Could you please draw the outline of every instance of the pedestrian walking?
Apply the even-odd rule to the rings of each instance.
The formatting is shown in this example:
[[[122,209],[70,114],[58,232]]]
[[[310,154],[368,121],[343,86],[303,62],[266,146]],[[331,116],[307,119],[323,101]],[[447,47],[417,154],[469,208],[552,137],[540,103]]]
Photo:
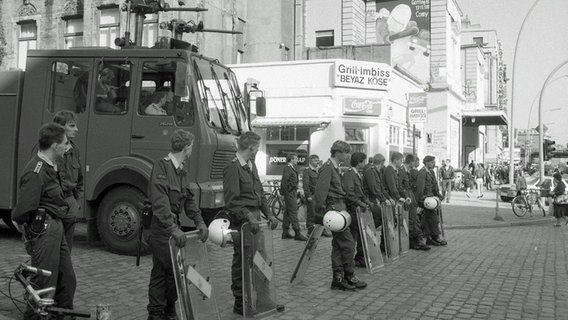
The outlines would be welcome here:
[[[81,206],[84,192],[83,185],[83,174],[79,150],[73,140],[76,136],[78,131],[76,116],[72,111],[63,110],[56,113],[53,122],[63,126],[68,140],[63,157],[57,159],[56,162],[61,182],[61,186],[69,209],[66,215],[62,220],[65,236],[70,253],[73,245],[73,236],[75,227]]]
[[[242,134],[237,141],[237,150],[236,157],[224,168],[223,185],[225,208],[229,213],[231,228],[238,231],[232,235],[234,245],[231,270],[231,288],[234,298],[233,313],[243,315],[242,256],[241,241],[242,237],[240,233],[242,225],[247,222],[251,224],[251,232],[255,233],[259,231],[260,212],[262,211],[269,221],[273,230],[277,227],[278,221],[269,209],[254,160],[260,145],[260,135],[250,131]]]
[[[470,198],[470,193],[474,183],[473,182],[473,177],[471,173],[471,172],[467,166],[462,167],[462,179],[464,186],[467,199],[468,198]]]
[[[435,210],[428,209],[424,207],[424,200],[428,197],[435,197],[439,200],[441,199],[441,195],[439,191],[435,174],[433,170],[435,166],[435,157],[431,156],[426,156],[423,160],[424,167],[419,171],[417,179],[416,198],[420,207],[423,208],[423,219],[422,223],[424,236],[427,237],[427,244],[435,246],[444,246],[448,244],[441,236],[441,231],[439,225],[439,221],[438,212]]]
[[[357,208],[360,208],[361,211],[370,210],[372,203],[363,191],[362,180],[362,176],[361,172],[365,166],[366,154],[360,152],[356,152],[351,155],[350,163],[351,167],[342,175],[342,185],[346,195],[346,204],[347,210],[351,217],[351,221],[350,230],[354,241],[356,245],[355,250],[354,262],[355,266],[362,267],[366,266],[357,215]]]
[[[297,169],[298,157],[297,153],[291,152],[286,155],[287,164],[284,168],[281,183],[281,192],[284,197],[285,207],[282,226],[283,230],[282,235],[282,239],[293,239],[301,241],[307,241],[307,238],[301,233],[297,213],[298,215],[297,201],[298,181],[299,183]],[[289,229],[291,225],[294,231],[294,235],[290,234]]]
[[[148,313],[148,320],[177,319],[176,308],[177,294],[169,243],[170,236],[174,239],[177,247],[184,248],[186,241],[186,236],[180,227],[180,215],[183,211],[195,224],[200,233],[201,240],[205,242],[208,236],[208,229],[204,222],[196,200],[191,190],[191,183],[188,172],[188,160],[193,151],[194,135],[186,130],[178,129],[172,133],[170,153],[166,156],[156,161],[153,166],[148,187],[148,193],[153,212],[148,242],[153,255],[152,260],[153,264],[150,279],[148,293],[149,303],[147,307]]]
[[[555,219],[556,217],[556,222],[555,226],[560,226],[560,220],[568,218],[568,196],[566,193],[566,187],[562,179],[562,175],[558,172],[553,174],[555,187],[550,193],[553,198],[554,214]]]
[[[330,159],[324,163],[319,172],[314,199],[317,212],[316,222],[322,223],[323,217],[327,211],[334,210],[346,210],[346,194],[342,185],[339,169],[340,164],[348,160],[351,149],[350,145],[344,141],[338,140],[333,143],[330,151],[331,155]],[[353,263],[354,251],[354,242],[349,225],[346,229],[340,232],[332,232],[332,246],[331,257],[333,278],[331,285],[331,289],[344,290],[364,289],[368,285],[355,275]]]
[[[409,231],[410,249],[429,251],[430,247],[426,244],[426,239],[423,235],[421,227],[420,219],[417,212],[417,203],[414,194],[416,183],[411,177],[411,173],[414,167],[415,157],[410,154],[404,158],[404,163],[399,170],[399,183],[401,192],[406,197],[408,197],[412,200],[407,205],[409,215],[408,219],[409,227]]]
[[[477,198],[481,198],[484,196],[483,191],[484,179],[485,175],[485,171],[482,164],[477,164],[476,168],[474,172],[474,176],[475,176],[478,193],[478,194]]]
[[[442,202],[445,198],[446,203],[450,203],[452,188],[452,182],[455,177],[454,169],[450,164],[450,159],[446,159],[448,160],[442,161],[442,166],[439,171],[439,177],[441,185]]]
[[[42,126],[39,131],[39,151],[27,164],[23,171],[19,186],[19,194],[16,205],[11,217],[15,223],[22,226],[25,249],[31,258],[31,266],[49,271],[53,274],[47,278],[37,274],[30,278],[36,290],[55,287],[55,292],[46,294],[41,298],[54,299],[54,307],[73,309],[73,303],[76,286],[76,279],[64,231],[63,220],[68,214],[69,207],[64,195],[61,181],[56,163],[58,159],[64,156],[68,140],[63,126],[55,123],[50,123]],[[24,315],[24,320],[42,319],[29,304]]]

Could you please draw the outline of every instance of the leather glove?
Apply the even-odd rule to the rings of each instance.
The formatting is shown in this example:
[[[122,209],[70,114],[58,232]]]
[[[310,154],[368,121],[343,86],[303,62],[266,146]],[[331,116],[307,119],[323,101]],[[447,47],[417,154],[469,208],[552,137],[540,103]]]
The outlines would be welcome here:
[[[206,225],[205,224],[201,224],[197,226],[198,231],[199,229],[200,235],[200,239],[202,242],[206,242],[208,237],[208,229]]]
[[[175,240],[176,245],[177,247],[182,248],[184,247],[187,239],[185,234],[181,229],[177,228],[176,228],[172,234],[172,236]]]
[[[405,203],[406,205],[410,205],[412,202],[412,200],[409,196],[407,199],[406,197]]]
[[[268,219],[271,230],[273,230],[277,228],[278,224],[279,221],[274,216],[270,216]]]
[[[254,235],[255,234],[259,231],[259,223],[255,216],[251,213],[249,212],[247,215],[247,221],[250,223],[251,231]]]

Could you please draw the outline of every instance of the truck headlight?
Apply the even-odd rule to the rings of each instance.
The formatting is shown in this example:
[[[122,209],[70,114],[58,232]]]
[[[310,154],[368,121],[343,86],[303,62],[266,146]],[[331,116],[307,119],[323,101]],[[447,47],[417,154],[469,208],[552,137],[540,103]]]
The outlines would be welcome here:
[[[223,192],[215,192],[214,203],[215,207],[223,206],[224,204],[224,199]]]

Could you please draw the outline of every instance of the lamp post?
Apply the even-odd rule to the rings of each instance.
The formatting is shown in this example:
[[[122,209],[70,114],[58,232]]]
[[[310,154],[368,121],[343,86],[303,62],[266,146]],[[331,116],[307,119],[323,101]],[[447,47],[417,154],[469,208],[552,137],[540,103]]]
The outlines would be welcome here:
[[[544,148],[543,144],[544,140],[544,134],[542,118],[542,98],[544,94],[544,91],[549,82],[552,77],[557,71],[563,67],[568,64],[568,60],[567,60],[557,66],[549,75],[545,81],[541,90],[540,91],[538,116],[539,124],[539,153],[540,175],[541,179],[544,179]]]
[[[511,76],[511,114],[509,126],[509,147],[510,151],[509,160],[509,179],[510,183],[514,183],[514,168],[513,163],[514,159],[513,155],[514,151],[514,125],[513,127],[514,120],[514,116],[513,112],[514,108],[514,99],[515,69],[515,65],[520,37],[523,29],[528,18],[537,4],[541,0],[535,0],[535,1],[525,16],[518,34],[516,41],[514,52],[512,69]]]

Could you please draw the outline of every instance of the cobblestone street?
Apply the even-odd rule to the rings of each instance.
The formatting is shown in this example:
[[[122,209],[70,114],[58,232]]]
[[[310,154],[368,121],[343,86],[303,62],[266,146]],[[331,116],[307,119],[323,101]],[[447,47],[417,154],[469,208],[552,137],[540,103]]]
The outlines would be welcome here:
[[[305,283],[295,287],[289,285],[290,276],[303,246],[302,242],[279,239],[280,231],[274,233],[278,302],[286,305],[286,311],[273,315],[273,319],[559,319],[568,313],[568,282],[567,265],[568,227],[556,228],[551,224],[501,228],[469,229],[447,229],[448,247],[435,247],[429,252],[412,251],[373,275],[367,274],[364,269],[358,269],[358,275],[370,284],[366,290],[346,293],[330,290],[331,273],[329,257],[331,242],[329,238],[322,238]],[[140,268],[135,266],[135,258],[115,255],[100,247],[94,247],[80,241],[73,250],[73,260],[78,282],[75,303],[76,308],[93,312],[98,303],[112,304],[113,319],[146,319],[147,288],[151,266],[151,256],[142,257]],[[210,257],[216,277],[213,282],[222,319],[238,319],[232,312],[232,297],[230,291],[230,263],[232,248],[223,249],[209,245]],[[19,263],[28,260],[18,236],[1,225],[0,234],[0,275],[8,277]],[[9,299],[2,295],[0,299],[0,319],[20,319],[19,313]],[[22,290],[13,281],[12,292],[14,297],[21,298]],[[3,277],[0,288],[3,292],[8,293],[8,281]]]

